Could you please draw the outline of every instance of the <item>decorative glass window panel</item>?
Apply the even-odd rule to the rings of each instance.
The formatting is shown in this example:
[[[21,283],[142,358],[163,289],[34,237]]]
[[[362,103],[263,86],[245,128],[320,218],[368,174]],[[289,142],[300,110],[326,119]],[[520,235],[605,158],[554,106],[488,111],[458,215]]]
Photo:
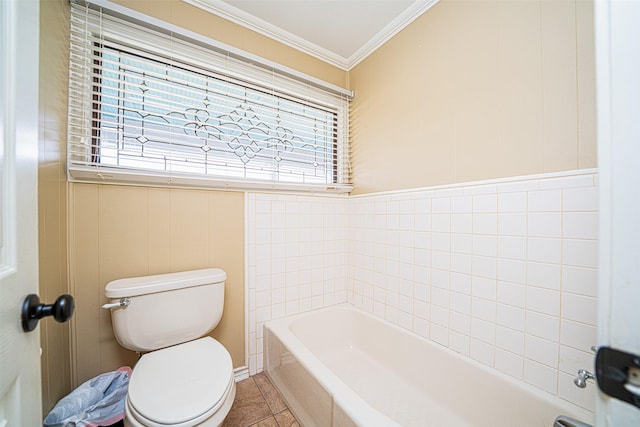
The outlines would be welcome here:
[[[308,84],[258,69],[206,49],[144,30],[142,39],[160,37],[169,43],[169,50],[158,48],[158,43],[135,42],[119,33],[115,19],[89,9],[79,8],[72,15],[71,59],[70,63],[69,172],[71,179],[124,181],[191,185],[349,191],[347,118],[348,104],[345,96],[329,95]],[[110,38],[110,26],[116,26]]]

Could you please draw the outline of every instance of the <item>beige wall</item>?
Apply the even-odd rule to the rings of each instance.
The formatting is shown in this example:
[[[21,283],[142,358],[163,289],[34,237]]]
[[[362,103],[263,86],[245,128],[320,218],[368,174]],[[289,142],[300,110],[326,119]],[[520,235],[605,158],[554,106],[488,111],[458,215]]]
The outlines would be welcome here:
[[[347,72],[278,42],[204,11],[181,0],[114,0],[114,2],[148,15],[190,30],[211,38],[265,58],[329,82],[343,87],[347,85]]]
[[[348,73],[176,0],[156,1],[116,1],[122,4],[339,85],[350,83],[356,94],[352,112],[353,168],[357,193],[595,166],[592,3],[579,1],[456,1],[444,0]],[[222,267],[229,275],[223,321],[214,334],[230,349],[236,367],[244,364],[243,241],[243,199],[241,193],[64,183],[64,155],[66,139],[66,59],[68,1],[41,1],[41,18],[40,235],[40,283],[43,300],[52,300],[61,293],[70,292],[76,297],[77,311],[70,327],[46,321],[42,328],[44,412],[79,383],[99,373],[135,362],[134,354],[123,349],[113,339],[108,312],[101,310],[104,284],[115,278],[213,266]]]
[[[355,193],[362,193],[592,167],[596,167],[593,21],[593,5],[591,1],[519,0],[473,1],[443,0],[350,71],[351,88],[357,93],[351,108],[352,140]]]
[[[222,268],[228,273],[223,320],[213,333],[229,350],[235,366],[244,365],[244,279],[243,194],[215,191],[91,185],[66,183],[65,164],[69,4],[67,0],[41,1],[41,95],[39,219],[40,235],[40,291],[44,301],[54,300],[57,295],[68,292],[76,298],[76,312],[70,324],[42,323],[41,334],[43,350],[43,414],[47,413],[56,402],[82,382],[98,374],[135,361],[135,354],[119,347],[113,336],[108,312],[99,308],[105,300],[103,289],[107,282],[116,278],[214,266]],[[338,85],[346,85],[348,73],[177,0],[118,1],[118,3],[253,53]]]
[[[39,294],[42,302],[53,303],[59,295],[68,293],[67,244],[67,205],[66,172],[64,168],[65,146],[61,141],[66,141],[67,91],[68,62],[67,57],[68,43],[67,39],[68,15],[61,2],[46,1],[40,4],[40,63],[39,130],[38,206],[39,212]],[[43,350],[41,361],[43,401],[43,416],[54,406],[57,401],[71,390],[70,361],[70,323],[40,322],[41,345]]]
[[[221,322],[212,334],[230,351],[235,367],[244,366],[244,194],[231,192],[87,184],[70,184],[69,239],[69,250],[71,262],[70,285],[78,303],[72,328],[74,372],[74,383],[78,384],[100,373],[115,369],[123,365],[134,366],[136,354],[122,348],[114,339],[109,311],[100,308],[105,303],[104,286],[115,279],[211,267],[222,268],[227,274],[224,312]]]

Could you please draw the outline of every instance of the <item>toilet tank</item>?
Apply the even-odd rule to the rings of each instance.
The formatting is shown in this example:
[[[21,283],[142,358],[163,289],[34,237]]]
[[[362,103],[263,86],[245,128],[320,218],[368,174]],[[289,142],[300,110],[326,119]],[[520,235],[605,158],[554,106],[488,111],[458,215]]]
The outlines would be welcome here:
[[[122,347],[135,351],[146,352],[185,342],[202,337],[217,326],[222,316],[224,301],[224,290],[226,274],[223,270],[212,268],[206,269],[114,280],[106,285],[105,294],[110,302],[118,302],[127,297],[129,305],[110,308],[115,337]]]

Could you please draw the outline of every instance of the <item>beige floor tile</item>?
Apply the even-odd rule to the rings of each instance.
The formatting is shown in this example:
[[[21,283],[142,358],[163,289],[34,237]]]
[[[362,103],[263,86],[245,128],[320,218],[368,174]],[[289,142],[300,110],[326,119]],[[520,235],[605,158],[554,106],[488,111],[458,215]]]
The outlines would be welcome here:
[[[280,394],[265,374],[261,373],[236,383],[236,396],[232,408],[224,422],[222,427],[301,427],[291,412]]]
[[[278,427],[301,427],[290,411],[287,409],[279,413],[275,414],[275,418],[278,424]]]
[[[274,417],[270,417],[257,423],[252,425],[251,427],[279,427]]]
[[[275,414],[287,409],[287,406],[280,394],[275,388],[272,384],[268,378],[264,373],[260,373],[253,377],[256,384],[262,393],[272,412]]]
[[[224,427],[244,427],[251,426],[273,415],[266,401],[260,392],[252,377],[236,384],[236,397],[233,405],[223,424]]]

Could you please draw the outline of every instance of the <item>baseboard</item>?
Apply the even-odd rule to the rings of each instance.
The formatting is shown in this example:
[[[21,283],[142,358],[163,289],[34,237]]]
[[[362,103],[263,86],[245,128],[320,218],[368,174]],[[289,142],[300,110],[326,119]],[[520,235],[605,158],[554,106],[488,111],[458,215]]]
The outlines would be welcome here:
[[[243,380],[249,378],[249,369],[247,366],[243,366],[234,369],[234,374],[235,382],[238,382]]]

